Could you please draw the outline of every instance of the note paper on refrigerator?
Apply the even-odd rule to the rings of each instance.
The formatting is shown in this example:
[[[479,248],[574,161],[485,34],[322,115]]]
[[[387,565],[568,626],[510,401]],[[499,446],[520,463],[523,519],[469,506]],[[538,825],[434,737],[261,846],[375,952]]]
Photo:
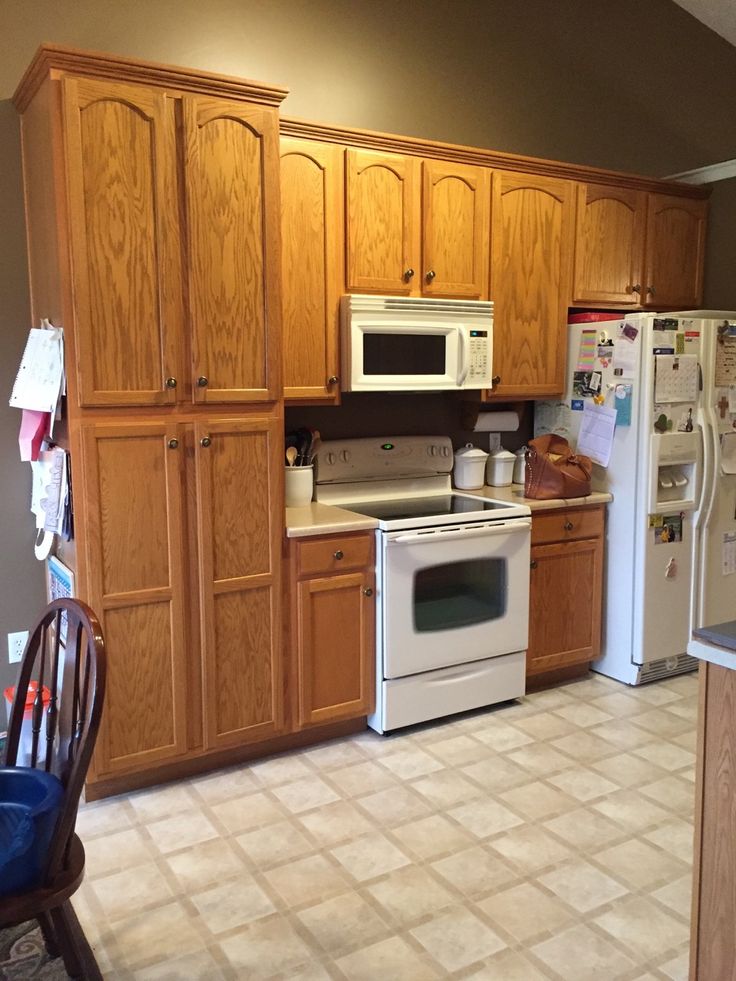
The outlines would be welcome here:
[[[584,405],[583,416],[577,443],[578,452],[589,457],[594,462],[604,467],[608,466],[612,450],[617,416],[616,410],[602,405],[597,405],[586,399]]]

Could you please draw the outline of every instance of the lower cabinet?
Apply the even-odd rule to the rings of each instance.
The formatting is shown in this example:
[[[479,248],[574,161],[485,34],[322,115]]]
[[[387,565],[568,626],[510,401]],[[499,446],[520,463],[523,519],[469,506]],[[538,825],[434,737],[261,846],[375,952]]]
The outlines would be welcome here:
[[[600,648],[605,505],[595,505],[533,513],[530,582],[530,621],[527,660],[527,679],[532,679],[535,686],[545,681],[543,675],[590,662],[599,656]]]
[[[373,711],[375,696],[375,664],[374,535],[369,532],[314,538],[289,539],[289,573],[290,621],[287,633],[293,677],[292,710],[297,728],[364,717]]]

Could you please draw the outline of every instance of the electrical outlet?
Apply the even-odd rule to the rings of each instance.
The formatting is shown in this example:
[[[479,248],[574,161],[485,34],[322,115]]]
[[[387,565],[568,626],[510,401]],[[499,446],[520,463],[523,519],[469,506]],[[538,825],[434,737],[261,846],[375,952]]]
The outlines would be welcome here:
[[[29,636],[29,631],[25,630],[8,634],[8,651],[9,663],[15,663],[20,662]]]

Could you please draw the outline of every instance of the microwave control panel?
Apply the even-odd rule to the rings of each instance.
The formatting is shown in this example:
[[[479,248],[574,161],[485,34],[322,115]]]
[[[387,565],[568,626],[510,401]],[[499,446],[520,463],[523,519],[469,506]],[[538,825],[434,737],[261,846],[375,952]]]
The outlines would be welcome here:
[[[488,332],[483,330],[474,330],[469,330],[469,368],[466,383],[485,383],[490,384],[490,357]]]

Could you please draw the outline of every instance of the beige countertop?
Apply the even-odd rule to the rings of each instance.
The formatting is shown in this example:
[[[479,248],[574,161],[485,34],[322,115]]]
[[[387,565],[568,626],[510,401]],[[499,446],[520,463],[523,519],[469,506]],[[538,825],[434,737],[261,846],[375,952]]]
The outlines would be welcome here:
[[[291,538],[325,534],[332,534],[373,529],[378,526],[378,521],[373,518],[361,515],[344,508],[312,502],[308,506],[293,508],[286,508],[285,524],[287,537]],[[480,489],[459,492],[510,502],[527,504],[533,511],[609,503],[612,499],[611,493],[595,492],[585,497],[571,499],[535,500],[523,497],[523,485],[513,484],[505,487],[494,487],[486,485]]]

